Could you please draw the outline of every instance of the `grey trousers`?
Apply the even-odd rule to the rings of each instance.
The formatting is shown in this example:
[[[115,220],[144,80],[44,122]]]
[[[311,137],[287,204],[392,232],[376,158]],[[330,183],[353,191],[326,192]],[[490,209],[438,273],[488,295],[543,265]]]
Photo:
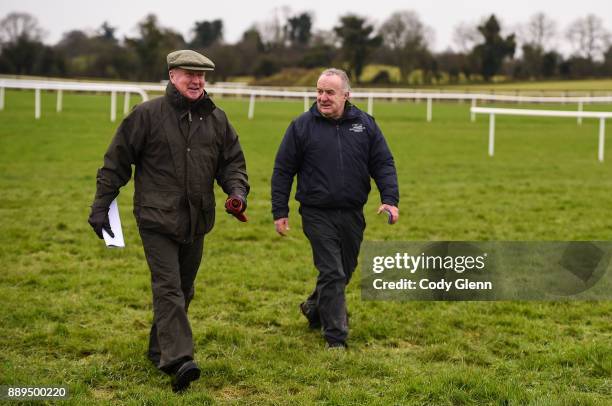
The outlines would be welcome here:
[[[306,301],[306,306],[310,315],[320,318],[324,338],[331,344],[339,342],[344,343],[348,337],[348,323],[345,294],[345,289],[357,265],[359,252],[365,226],[365,221],[362,209],[325,209],[303,206],[299,209],[302,217],[303,230],[311,245],[314,263],[319,273],[317,279],[315,289]]]
[[[160,369],[165,372],[171,374],[185,361],[193,359],[194,350],[191,327],[187,315],[187,311],[194,294],[194,282],[202,257],[204,236],[196,237],[192,243],[181,244],[162,234],[140,230],[141,237],[147,262],[151,272],[151,283],[152,287],[154,320],[150,332],[148,355],[149,359]]]

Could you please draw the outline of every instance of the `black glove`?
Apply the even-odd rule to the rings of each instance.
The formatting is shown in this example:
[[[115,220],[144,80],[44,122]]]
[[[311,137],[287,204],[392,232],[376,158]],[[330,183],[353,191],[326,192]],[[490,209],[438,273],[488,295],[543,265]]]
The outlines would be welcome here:
[[[109,220],[108,214],[109,208],[96,208],[92,207],[92,210],[89,217],[88,221],[91,226],[100,239],[104,239],[103,238],[102,230],[105,230],[110,236],[114,238],[114,234],[112,231]]]
[[[243,196],[237,195],[230,195],[225,203],[226,212],[236,217],[239,221],[243,222],[247,222],[248,220],[244,212],[246,210],[247,204],[246,200]]]

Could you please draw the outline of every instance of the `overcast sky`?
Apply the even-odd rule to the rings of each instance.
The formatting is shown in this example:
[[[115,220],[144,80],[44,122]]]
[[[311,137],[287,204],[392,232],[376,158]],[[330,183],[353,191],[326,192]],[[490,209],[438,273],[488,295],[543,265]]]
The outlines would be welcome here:
[[[368,17],[374,24],[381,24],[393,11],[409,9],[416,11],[424,22],[433,28],[435,33],[434,50],[441,51],[453,46],[453,28],[461,22],[474,23],[493,13],[501,20],[504,26],[511,29],[528,20],[534,13],[542,11],[555,20],[561,31],[576,18],[592,13],[602,18],[608,31],[612,31],[612,0],[588,0],[574,1],[552,0],[521,0],[499,1],[486,0],[442,1],[372,0],[330,1],[310,0],[302,2],[294,2],[279,0],[226,1],[158,0],[138,1],[118,0],[86,1],[82,0],[0,0],[0,18],[13,11],[27,12],[36,16],[47,35],[44,40],[50,45],[60,40],[64,32],[74,29],[95,30],[106,20],[117,29],[118,37],[135,36],[137,23],[148,13],[157,14],[161,25],[178,30],[187,39],[191,38],[190,31],[196,21],[218,19],[224,20],[224,41],[232,43],[238,40],[243,32],[256,22],[263,22],[276,12],[281,12],[281,7],[288,6],[293,13],[308,11],[314,12],[314,29],[330,30],[337,22],[339,17],[349,12]],[[560,51],[568,51],[567,46],[562,44]]]

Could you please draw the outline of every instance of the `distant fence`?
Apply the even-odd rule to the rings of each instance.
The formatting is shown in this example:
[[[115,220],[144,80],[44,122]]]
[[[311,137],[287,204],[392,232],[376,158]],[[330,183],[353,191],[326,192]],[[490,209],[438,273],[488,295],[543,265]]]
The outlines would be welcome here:
[[[534,96],[475,93],[446,93],[424,92],[368,92],[356,91],[351,93],[351,98],[367,100],[367,113],[373,115],[374,99],[389,100],[411,100],[420,101],[425,100],[427,104],[426,113],[426,120],[431,123],[433,116],[433,101],[447,100],[462,101],[470,101],[472,107],[476,107],[477,102],[547,103],[572,104],[577,104],[578,111],[582,111],[585,103],[612,103],[612,95],[608,96]],[[254,118],[254,110],[256,97],[274,97],[303,99],[305,112],[310,106],[310,100],[316,100],[316,93],[305,91],[273,90],[254,88],[226,88],[211,86],[206,89],[211,94],[225,94],[249,96],[248,119]],[[476,117],[472,112],[470,121],[475,121]],[[582,123],[579,118],[578,124]]]
[[[489,156],[494,156],[495,128],[495,115],[502,115],[527,116],[550,117],[576,117],[580,119],[585,118],[597,118],[600,120],[599,131],[598,158],[600,162],[604,161],[605,124],[605,120],[612,118],[612,112],[595,112],[591,111],[587,112],[581,111],[577,111],[537,110],[520,109],[494,108],[472,107],[471,110],[472,114],[489,114]]]
[[[496,102],[570,104],[577,104],[577,111],[582,111],[586,103],[612,103],[612,95],[606,96],[539,96],[511,95],[476,93],[446,93],[424,92],[368,92],[356,91],[351,93],[351,98],[367,100],[367,113],[373,115],[374,99],[389,100],[405,100],[426,101],[427,105],[426,112],[426,120],[431,123],[433,116],[433,101],[447,100],[462,101],[471,101],[471,107],[476,107],[477,102]],[[206,89],[211,94],[225,94],[249,96],[248,119],[254,118],[255,101],[257,97],[274,97],[303,99],[305,112],[310,106],[310,100],[316,100],[316,93],[307,91],[273,90],[254,88],[226,88],[211,86]],[[472,122],[477,118],[473,112],[470,117]],[[581,124],[581,117],[577,122]]]
[[[56,105],[56,111],[61,112],[63,108],[63,91],[80,92],[98,92],[111,93],[110,121],[116,121],[116,111],[117,93],[124,93],[124,114],[128,112],[130,101],[130,93],[138,94],[144,101],[148,100],[148,94],[139,86],[123,84],[56,81],[24,80],[0,79],[0,110],[3,110],[5,106],[5,88],[20,89],[29,89],[34,90],[35,96],[35,102],[34,113],[35,119],[41,118],[41,90],[49,90],[57,92]]]
[[[559,96],[535,96],[519,94],[466,93],[434,91],[407,91],[399,89],[381,91],[372,89],[357,90],[350,95],[354,99],[367,100],[367,110],[370,115],[374,114],[374,100],[403,100],[426,101],[426,119],[429,123],[433,117],[433,102],[443,100],[466,101],[471,102],[472,111],[470,117],[474,122],[476,118],[473,108],[480,102],[542,103],[567,104],[576,104],[578,113],[583,110],[584,104],[591,103],[612,103],[612,95],[600,96],[563,95]],[[148,99],[148,92],[165,92],[165,85],[140,83],[135,84],[62,81],[23,80],[14,79],[0,79],[0,110],[4,109],[4,88],[35,89],[35,118],[40,118],[40,90],[54,90],[58,91],[57,100],[57,112],[62,110],[62,91],[110,92],[111,96],[111,122],[116,120],[116,96],[118,92],[125,92],[126,96],[124,100],[124,115],[129,110],[129,93],[139,94],[143,101]],[[255,112],[255,105],[257,97],[292,99],[304,100],[304,112],[310,107],[310,103],[316,99],[316,93],[312,91],[296,89],[285,89],[252,87],[217,86],[213,85],[206,87],[207,92],[214,95],[226,95],[245,96],[249,97],[248,118],[253,120]],[[577,115],[579,125],[583,116]]]

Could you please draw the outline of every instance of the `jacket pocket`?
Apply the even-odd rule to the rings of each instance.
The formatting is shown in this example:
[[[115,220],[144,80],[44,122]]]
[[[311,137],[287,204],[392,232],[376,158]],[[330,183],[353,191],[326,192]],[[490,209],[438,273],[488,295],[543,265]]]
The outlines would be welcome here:
[[[180,196],[174,193],[162,192],[154,193],[142,193],[135,205],[135,215],[139,228],[171,235],[178,236],[181,227],[179,215],[179,210]]]
[[[211,231],[214,225],[215,221],[215,207],[216,203],[215,200],[214,195],[206,195],[202,197],[202,201],[201,214],[202,217],[199,223],[201,226],[195,231],[199,234],[205,234]]]
[[[312,183],[313,173],[313,168],[310,166],[306,166],[302,171],[298,173],[298,184],[301,194],[302,195],[306,196],[313,187]]]

